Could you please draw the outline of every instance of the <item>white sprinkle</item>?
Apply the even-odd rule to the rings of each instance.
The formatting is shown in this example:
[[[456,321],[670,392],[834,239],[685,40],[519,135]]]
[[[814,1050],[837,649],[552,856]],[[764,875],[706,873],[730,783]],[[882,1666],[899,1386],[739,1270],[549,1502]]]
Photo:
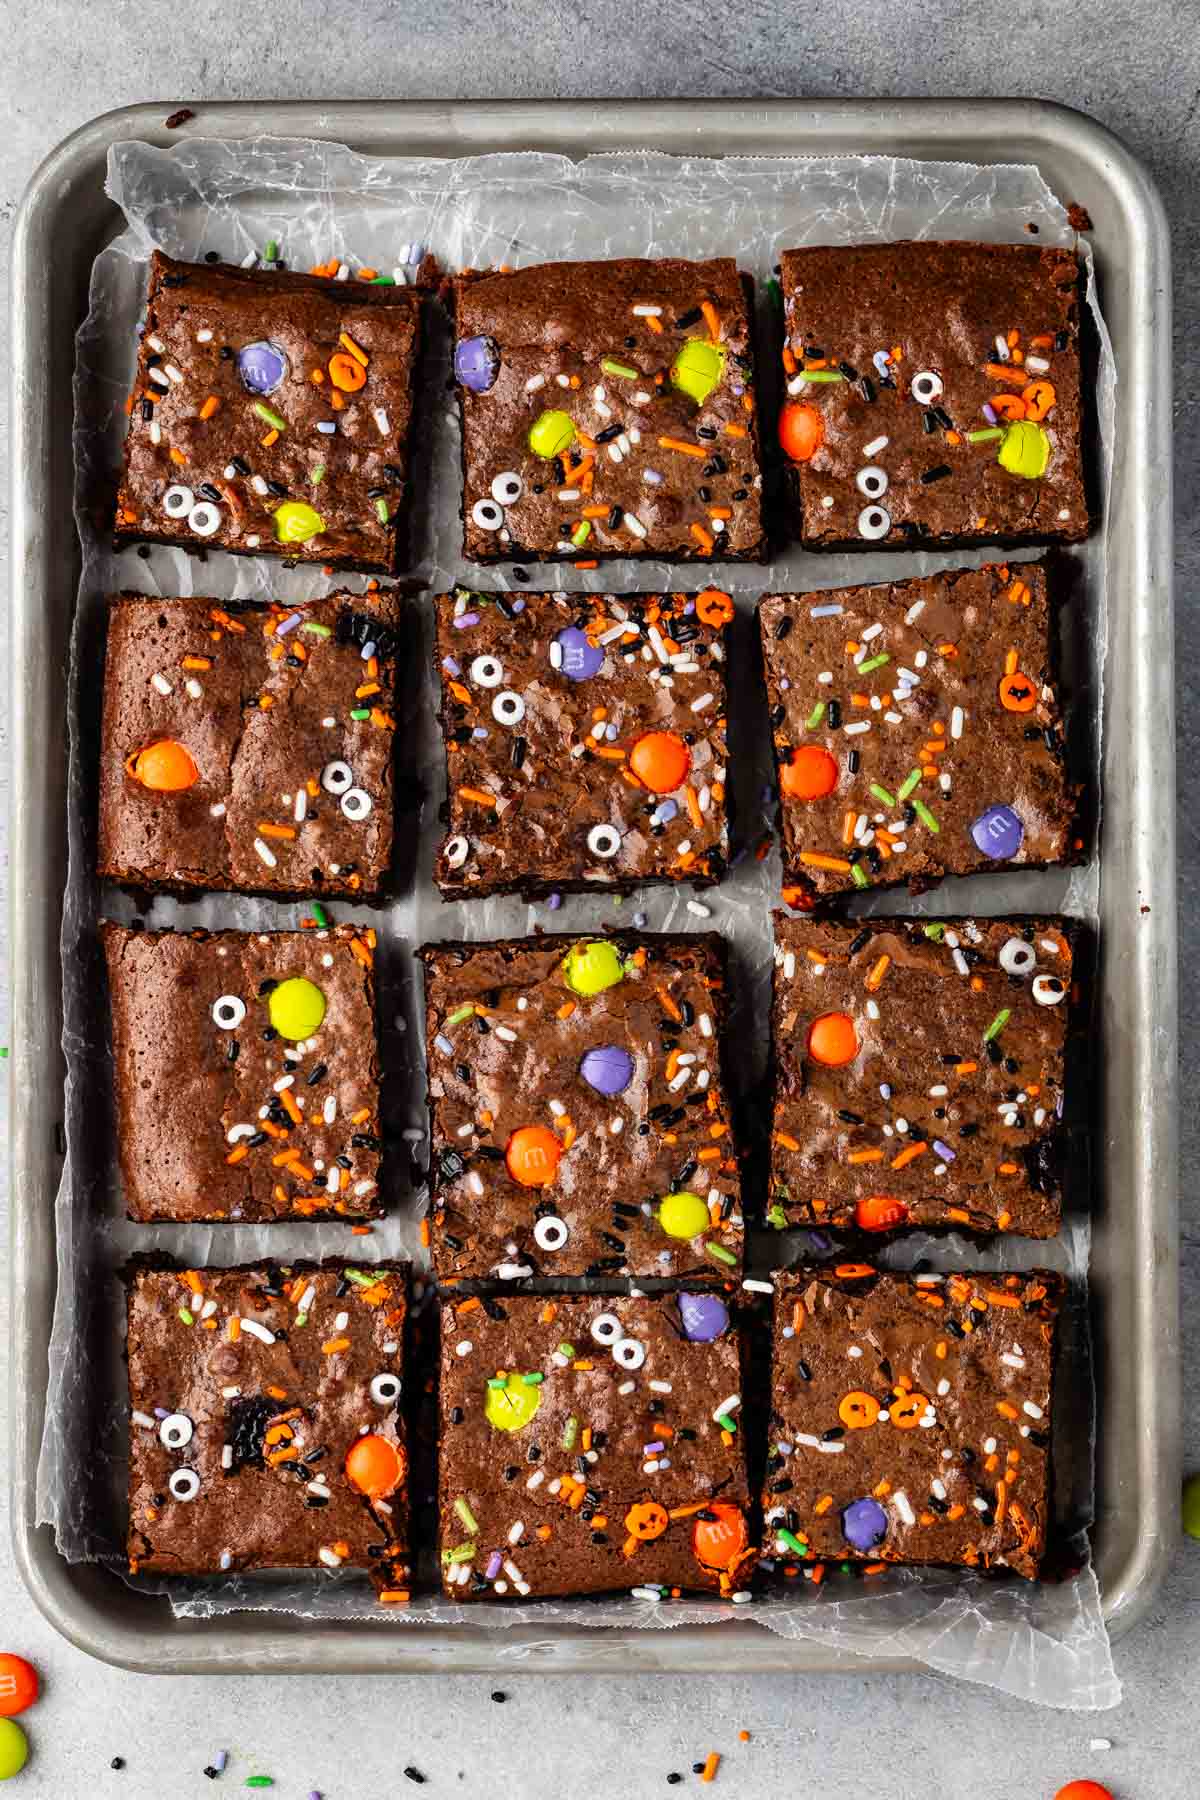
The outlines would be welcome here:
[[[957,705],[952,709],[950,727],[951,737],[955,739],[961,738],[965,716],[962,707]]]
[[[1058,520],[1065,521],[1070,518],[1070,512],[1069,508],[1061,508],[1057,515]]]
[[[973,1498],[972,1504],[977,1511],[984,1514],[988,1509],[988,1502],[978,1496]]]
[[[534,1272],[530,1265],[506,1262],[497,1265],[495,1272],[498,1278],[502,1280],[510,1280],[521,1279],[531,1276]]]
[[[242,1332],[250,1335],[266,1344],[272,1344],[276,1341],[275,1334],[258,1322],[250,1319],[242,1318],[240,1322]]]
[[[654,1392],[667,1393],[673,1392],[673,1388],[671,1383],[663,1380],[653,1379],[648,1383],[650,1387]]]
[[[1023,1409],[1026,1414],[1036,1420],[1041,1420],[1044,1416],[1044,1412],[1042,1408],[1032,1401],[1026,1400],[1023,1404]]]
[[[923,610],[926,604],[925,599],[920,599],[913,604],[906,612],[904,621],[906,625],[912,625]]]
[[[318,1550],[319,1559],[327,1566],[333,1568],[340,1567],[343,1559],[328,1547],[322,1546]]]
[[[268,868],[276,868],[278,859],[261,837],[254,837],[253,846],[260,859]]]
[[[172,686],[161,673],[156,672],[151,679],[151,683],[159,694],[169,696],[173,691]]]
[[[203,690],[199,681],[194,678],[189,678],[185,683],[185,689],[190,698],[197,699],[201,698],[203,694]]]
[[[991,1455],[996,1451],[997,1445],[997,1441],[994,1436],[990,1436],[984,1440],[983,1447],[985,1455]]]
[[[916,1521],[916,1517],[905,1491],[897,1488],[891,1496],[892,1502],[905,1525],[912,1526]]]
[[[858,721],[852,723],[846,724],[843,728],[845,735],[857,735],[867,733],[871,728],[871,721]]]
[[[852,1345],[847,1348],[847,1353],[851,1358],[856,1359],[861,1358],[863,1353],[861,1347],[857,1345]]]
[[[882,633],[883,627],[881,623],[876,622],[863,630],[860,635],[863,642],[869,642]]]
[[[639,303],[632,307],[633,315],[641,317],[656,317],[661,316],[663,309],[660,305]]]
[[[196,334],[196,342],[201,343],[207,343],[213,340],[213,332],[207,328],[199,330]]]
[[[182,384],[184,380],[183,372],[174,364],[170,363],[164,365],[166,374],[170,381],[177,385]]]
[[[558,373],[555,378],[558,385],[563,388],[569,388],[570,384],[570,379],[565,373]]]
[[[520,1540],[523,1534],[524,1528],[522,1521],[517,1521],[510,1529],[508,1535],[508,1542],[515,1546]]]
[[[251,479],[251,485],[256,493],[264,497],[269,491],[266,479],[259,474],[255,474]]]
[[[151,380],[161,387],[166,388],[170,385],[169,381],[165,373],[157,367],[152,367],[148,372]]]
[[[561,502],[571,502],[581,498],[581,490],[572,488],[567,488],[559,490],[556,497]]]
[[[931,1483],[931,1491],[936,1498],[943,1500],[947,1499],[947,1490],[944,1483],[937,1477]]]
[[[539,373],[530,377],[525,384],[525,389],[526,393],[535,392],[546,385],[546,375]]]
[[[748,1277],[743,1279],[742,1284],[743,1289],[747,1291],[767,1293],[775,1293],[773,1282]]]
[[[876,457],[888,444],[889,440],[888,435],[880,435],[864,446],[863,453],[868,459]]]
[[[1111,1740],[1104,1738],[1092,1738],[1089,1743],[1089,1749],[1094,1752],[1111,1750],[1112,1746]]]
[[[648,534],[647,529],[636,515],[626,511],[623,515],[623,521],[627,529],[640,539],[644,539]]]
[[[541,1469],[537,1469],[528,1479],[526,1483],[527,1490],[534,1490],[544,1482],[545,1478],[545,1471]]]
[[[373,419],[381,436],[386,437],[390,434],[390,423],[387,412],[381,407],[376,407],[373,411]]]
[[[1019,1370],[1025,1369],[1026,1363],[1024,1356],[1020,1353],[1004,1352],[999,1359],[1002,1363]]]
[[[146,1429],[157,1430],[157,1421],[151,1416],[140,1410],[135,1410],[130,1414],[133,1422]]]
[[[693,899],[689,899],[687,903],[687,910],[695,916],[702,918],[708,918],[712,916],[712,909],[704,904]]]
[[[880,1010],[877,1002],[873,998],[866,1001],[866,1010],[869,1018],[873,1021],[877,1021],[880,1016]]]
[[[969,976],[970,971],[969,966],[961,950],[956,947],[952,953],[954,965],[957,971],[961,976],[965,977]]]
[[[706,692],[691,703],[690,711],[699,712],[704,710],[713,703],[714,697],[713,692]]]
[[[817,679],[820,684],[832,684],[833,680],[833,675],[832,671],[824,671],[819,673]]]
[[[810,618],[817,618],[843,615],[845,609],[839,604],[829,604],[814,607],[810,609]]]
[[[619,441],[615,440],[607,444],[607,451],[610,458],[614,463],[619,464],[624,460],[623,452],[620,447]]]
[[[162,339],[157,334],[148,334],[145,341],[155,353],[161,355],[165,353],[166,347]]]
[[[1025,368],[1035,373],[1044,373],[1048,371],[1050,365],[1048,360],[1038,355],[1026,355]]]
[[[459,1342],[456,1346],[456,1354],[460,1357],[467,1357],[473,1350],[473,1340],[466,1339]]]
[[[150,421],[149,432],[150,440],[152,444],[157,445],[161,444],[162,438],[162,429],[157,419]]]
[[[636,1385],[635,1381],[629,1380],[619,1385],[617,1391],[619,1395],[624,1396],[635,1391]]]
[[[664,478],[661,473],[652,468],[646,468],[643,472],[642,478],[645,483],[652,485],[658,485],[662,484]]]

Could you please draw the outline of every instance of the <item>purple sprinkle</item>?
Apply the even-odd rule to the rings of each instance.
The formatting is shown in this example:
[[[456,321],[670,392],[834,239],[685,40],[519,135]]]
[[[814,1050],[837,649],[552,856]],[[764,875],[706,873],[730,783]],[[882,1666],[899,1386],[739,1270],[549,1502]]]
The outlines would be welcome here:
[[[562,905],[562,895],[557,892],[553,892],[547,898],[547,907],[551,910],[558,910]]]
[[[370,640],[361,647],[360,655],[362,660],[368,661],[376,654],[377,646],[374,641]]]
[[[485,1571],[485,1576],[488,1581],[494,1580],[501,1570],[503,1563],[503,1554],[496,1549],[490,1556]]]
[[[319,1791],[314,1790],[308,1795],[308,1800],[322,1800],[322,1796]]]
[[[157,1406],[153,1410],[155,1416],[161,1420],[170,1416],[166,1408]]]
[[[633,915],[633,923],[635,928],[641,930],[646,926],[647,920],[647,915],[643,912],[638,911]]]
[[[887,1100],[891,1098],[892,1092],[890,1085],[886,1083],[881,1083],[879,1090],[880,1094],[883,1099]]]
[[[833,1241],[826,1233],[814,1230],[807,1233],[808,1240],[812,1248],[820,1254],[826,1254],[832,1247]]]
[[[932,1140],[932,1146],[935,1151],[943,1160],[950,1161],[955,1160],[956,1153],[947,1145],[940,1140]]]
[[[982,410],[985,417],[991,425],[997,425],[997,415],[990,403],[984,403]]]
[[[455,616],[453,623],[456,628],[461,630],[480,623],[480,615],[476,612],[467,612]]]
[[[514,613],[522,613],[525,609],[526,603],[523,598],[517,598],[511,602],[511,608]]]
[[[280,637],[289,633],[300,623],[301,615],[294,612],[276,626],[275,637]]]
[[[663,1451],[666,1445],[661,1441],[657,1441],[648,1443],[643,1446],[643,1455],[647,1455],[656,1454]]]
[[[487,739],[489,734],[486,728],[481,726],[476,726],[472,732],[472,737],[477,740]]]
[[[442,663],[443,669],[453,677],[458,678],[461,673],[461,666],[452,656],[445,656]]]
[[[434,1042],[436,1047],[445,1054],[449,1055],[453,1054],[453,1044],[442,1034],[440,1033],[435,1036]]]
[[[228,1761],[228,1754],[226,1750],[222,1750],[214,1757],[212,1766],[220,1773],[226,1768]]]
[[[657,808],[654,817],[654,822],[662,824],[668,823],[676,816],[679,810],[678,804],[672,799],[668,798],[662,801]]]
[[[684,616],[692,616],[695,612],[695,601],[689,598],[684,608]]]
[[[745,391],[744,384],[734,383],[731,386],[731,391],[735,396],[740,397]]]

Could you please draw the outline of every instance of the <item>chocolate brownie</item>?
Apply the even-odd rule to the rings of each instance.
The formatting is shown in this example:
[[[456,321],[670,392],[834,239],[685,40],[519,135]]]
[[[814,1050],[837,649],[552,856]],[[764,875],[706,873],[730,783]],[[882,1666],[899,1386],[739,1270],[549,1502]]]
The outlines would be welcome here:
[[[791,1567],[829,1561],[1005,1567],[1034,1578],[1044,1553],[1050,1516],[1051,1415],[1057,1317],[1065,1285],[1059,1274],[891,1274],[850,1262],[777,1278],[771,1430],[764,1495],[764,1546]]]
[[[1014,865],[1041,867],[1076,860],[1081,847],[1075,826],[1078,791],[1065,774],[1062,724],[1056,694],[1046,570],[1041,564],[999,565],[883,585],[767,596],[759,612],[781,800],[786,879],[813,896],[907,882],[915,892],[950,875]]]
[[[108,922],[101,927],[111,993],[118,1144],[127,1212],[135,1220],[238,1222],[321,1217],[362,1218],[380,1215],[378,1085],[372,973],[374,931],[351,926],[277,933],[135,931]]]
[[[1062,1190],[1064,1061],[1073,948],[1060,919],[906,920],[880,917],[849,923],[803,921],[777,914],[772,1030],[776,1079],[769,1221],[886,1232],[909,1224],[1048,1237],[1059,1230]]]
[[[452,283],[457,335],[453,367],[462,406],[465,554],[474,561],[651,556],[680,560],[761,559],[765,553],[751,330],[751,288],[733,261],[627,260],[540,265],[496,274],[469,272]]]
[[[392,750],[399,603],[391,594],[335,595],[297,605],[252,606],[206,599],[152,599],[124,593],[110,603],[101,748],[99,874],[119,882],[152,889],[229,888],[252,892],[366,897],[377,894],[389,870],[393,831]]]
[[[620,935],[592,939],[550,935],[490,943],[426,945],[419,953],[425,967],[427,1051],[432,1150],[434,1264],[440,1276],[619,1275],[713,1278],[738,1270],[743,1237],[738,1164],[719,1064],[724,1025],[724,943],[713,933],[675,937]]]
[[[781,264],[785,317],[784,366],[787,396],[780,419],[780,439],[788,459],[797,536],[812,549],[907,547],[988,540],[1008,543],[1081,540],[1090,529],[1082,468],[1078,264],[1071,249],[983,243],[905,242],[784,251]]]
[[[128,1554],[131,1573],[202,1574],[277,1567],[369,1568],[389,1602],[407,1599],[408,1574],[405,1428],[401,1404],[406,1271],[392,1263],[355,1269],[339,1262],[178,1271],[161,1263],[135,1267],[129,1276],[127,1350],[131,1409]]]
[[[603,889],[625,892],[651,881],[711,885],[722,873],[727,854],[724,629],[734,610],[730,596],[713,589],[692,595],[570,596],[561,593],[483,594],[460,589],[437,597],[437,645],[448,772],[448,833],[438,852],[434,876],[445,898]]]
[[[152,254],[146,320],[140,343],[116,514],[117,539],[169,543],[193,549],[215,546],[240,554],[273,554],[342,569],[393,573],[404,548],[400,532],[408,485],[408,448],[422,296],[415,289],[273,271],[177,262],[157,251]]]
[[[442,1574],[447,1593],[458,1599],[588,1594],[624,1588],[653,1595],[680,1589],[715,1589],[730,1595],[742,1589],[754,1560],[747,1517],[747,1480],[740,1424],[741,1373],[737,1335],[724,1300],[709,1292],[670,1297],[516,1297],[486,1306],[474,1298],[443,1307],[440,1405],[439,1528]]]

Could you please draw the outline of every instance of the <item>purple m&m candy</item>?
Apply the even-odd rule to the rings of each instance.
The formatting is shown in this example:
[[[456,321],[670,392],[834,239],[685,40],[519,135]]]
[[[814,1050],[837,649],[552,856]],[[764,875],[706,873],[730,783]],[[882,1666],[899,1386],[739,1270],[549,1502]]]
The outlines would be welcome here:
[[[287,358],[279,346],[267,339],[250,343],[239,350],[236,357],[239,376],[249,392],[265,395],[271,393],[283,382],[288,370]]]
[[[495,382],[500,364],[500,354],[495,342],[488,336],[480,335],[459,340],[455,347],[453,364],[455,380],[475,393],[487,392]]]
[[[555,660],[557,667],[573,681],[582,681],[592,678],[599,673],[604,661],[605,651],[590,641],[584,631],[575,626],[570,626],[560,632],[554,641],[558,654]]]
[[[723,1335],[729,1324],[729,1313],[725,1304],[718,1296],[701,1293],[680,1293],[678,1300],[678,1309],[685,1337],[692,1342],[705,1343],[713,1341]]]
[[[1009,805],[1000,804],[990,807],[975,820],[971,827],[971,835],[978,850],[990,859],[1007,860],[1016,855],[1023,843],[1024,829],[1021,819]]]
[[[619,1046],[607,1045],[590,1049],[581,1060],[580,1072],[584,1080],[597,1092],[606,1096],[617,1096],[628,1087],[634,1076],[634,1061],[628,1052]]]
[[[877,1500],[869,1495],[853,1501],[842,1510],[841,1518],[844,1537],[851,1546],[862,1552],[867,1552],[877,1547],[886,1537],[888,1526],[887,1514]]]

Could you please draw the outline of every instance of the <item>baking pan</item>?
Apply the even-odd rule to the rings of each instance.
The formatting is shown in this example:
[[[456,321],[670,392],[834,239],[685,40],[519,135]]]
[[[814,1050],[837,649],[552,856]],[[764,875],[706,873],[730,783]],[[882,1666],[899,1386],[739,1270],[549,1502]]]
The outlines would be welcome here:
[[[905,1670],[918,1666],[896,1657],[861,1658],[778,1637],[747,1622],[655,1632],[514,1626],[502,1634],[447,1628],[389,1631],[367,1624],[312,1627],[298,1617],[236,1614],[215,1621],[181,1620],[96,1565],[67,1565],[47,1528],[35,1526],[35,1487],[56,1276],[52,1213],[61,1164],[58,1137],[62,1087],[59,916],[66,866],[65,735],[57,728],[80,559],[71,521],[73,332],[85,314],[91,261],[121,224],[102,188],[109,146],[133,138],[166,146],[186,135],[325,137],[377,155],[442,156],[527,148],[571,155],[628,147],[705,154],[878,154],[979,162],[1033,162],[1056,195],[1088,209],[1100,294],[1119,369],[1119,427],[1105,542],[1111,594],[1104,714],[1100,988],[1097,1012],[1097,1133],[1091,1276],[1099,1428],[1094,1556],[1110,1632],[1123,1632],[1151,1607],[1175,1542],[1180,1444],[1177,1272],[1176,971],[1169,246],[1162,205],[1144,170],[1116,139],[1084,115],[1037,101],[846,101],[842,102],[383,102],[205,104],[176,132],[164,129],[175,102],[127,108],[92,121],[58,148],[35,174],[18,215],[13,248],[12,479],[13,483],[11,924],[12,1512],[17,1562],[32,1598],[50,1622],[81,1649],[115,1664],[168,1673],[543,1668],[563,1672]]]

